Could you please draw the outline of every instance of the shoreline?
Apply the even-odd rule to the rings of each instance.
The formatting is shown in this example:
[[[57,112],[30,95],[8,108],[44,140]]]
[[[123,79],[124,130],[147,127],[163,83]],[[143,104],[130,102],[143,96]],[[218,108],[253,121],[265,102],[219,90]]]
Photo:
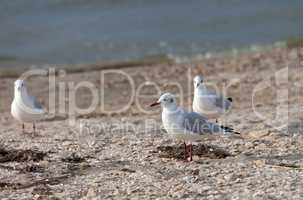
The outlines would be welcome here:
[[[127,59],[119,61],[101,61],[94,63],[72,64],[48,64],[50,63],[42,64],[21,64],[16,57],[12,56],[3,56],[2,55],[3,59],[0,58],[0,78],[15,78],[27,70],[34,69],[44,69],[50,67],[55,68],[60,70],[64,70],[68,73],[77,73],[100,70],[113,69],[119,69],[131,67],[137,67],[146,65],[165,64],[189,64],[194,63],[201,62],[206,59],[214,58],[235,57],[243,55],[247,55],[257,53],[262,53],[269,52],[275,49],[285,49],[300,48],[303,44],[303,37],[293,37],[295,38],[290,38],[284,41],[278,41],[273,43],[269,45],[263,45],[253,44],[249,46],[242,48],[234,48],[216,52],[210,51],[203,54],[198,54],[190,56],[181,56],[165,54],[161,55],[146,56],[141,58],[135,59]],[[12,62],[18,62],[15,64]]]

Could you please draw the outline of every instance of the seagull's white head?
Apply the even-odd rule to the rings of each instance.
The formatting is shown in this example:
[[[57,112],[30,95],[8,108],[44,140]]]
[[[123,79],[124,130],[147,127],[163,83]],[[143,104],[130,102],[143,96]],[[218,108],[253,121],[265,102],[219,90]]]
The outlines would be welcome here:
[[[165,94],[161,95],[157,102],[154,103],[149,106],[153,107],[152,106],[160,105],[165,108],[173,108],[177,107],[176,99],[174,95],[170,93],[163,93]]]
[[[15,92],[18,91],[20,92],[26,89],[25,83],[24,80],[19,79],[17,80],[16,80],[14,84],[15,84]]]
[[[193,80],[194,86],[194,88],[198,88],[199,86],[203,85],[204,80],[202,76],[200,75],[196,76],[195,76]]]

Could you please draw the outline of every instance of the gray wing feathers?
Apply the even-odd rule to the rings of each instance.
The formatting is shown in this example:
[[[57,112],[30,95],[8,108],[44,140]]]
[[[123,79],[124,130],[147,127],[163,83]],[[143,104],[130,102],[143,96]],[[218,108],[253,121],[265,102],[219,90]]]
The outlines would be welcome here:
[[[213,99],[215,106],[222,109],[227,110],[228,110],[231,105],[231,102],[220,94],[217,94],[215,91],[211,90],[207,90],[206,95],[207,96],[211,99]]]
[[[228,110],[231,105],[231,102],[225,98],[221,95],[217,96],[215,98],[215,103],[216,107],[223,108],[221,109]]]
[[[43,107],[41,105],[34,96],[29,96],[30,99],[32,104],[33,108],[38,109],[43,109]]]
[[[202,134],[212,134],[222,132],[222,130],[220,126],[214,123],[209,122],[206,118],[202,116],[197,113],[193,112],[190,112],[185,114],[184,123],[184,128],[189,131],[193,133]]]

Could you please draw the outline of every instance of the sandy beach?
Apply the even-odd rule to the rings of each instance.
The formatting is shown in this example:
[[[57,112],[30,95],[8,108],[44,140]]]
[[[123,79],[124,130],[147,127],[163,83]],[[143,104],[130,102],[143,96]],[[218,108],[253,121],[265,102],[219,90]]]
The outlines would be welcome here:
[[[195,61],[190,64],[160,64],[131,66],[119,69],[131,77],[137,90],[142,96],[131,102],[129,109],[117,114],[103,111],[116,110],[130,101],[130,86],[127,77],[109,73],[101,84],[100,75],[103,69],[62,74],[56,77],[56,83],[80,82],[84,80],[91,82],[99,90],[104,92],[103,109],[96,109],[88,114],[75,115],[75,125],[70,125],[69,116],[62,113],[51,116],[37,124],[38,133],[31,135],[32,128],[30,124],[26,124],[26,130],[30,133],[22,134],[21,125],[10,116],[10,105],[13,98],[13,84],[16,78],[12,77],[1,77],[0,85],[0,199],[121,199],[282,199],[303,199],[303,134],[302,115],[303,99],[303,48],[296,48],[276,48],[262,52],[245,53],[234,56],[212,56]],[[177,101],[190,110],[193,90],[189,77],[202,73],[208,81],[215,83],[220,88],[229,83],[228,95],[233,98],[233,109],[218,120],[221,124],[230,126],[241,133],[242,138],[220,138],[213,140],[205,139],[194,145],[194,162],[182,162],[182,144],[169,138],[161,126],[160,108],[149,109],[149,105],[157,99],[157,91],[150,85],[139,87],[143,83],[154,81],[161,90],[178,94],[179,89],[167,83],[177,82],[182,86],[183,98]],[[58,94],[59,84],[49,88],[48,77],[34,77],[27,81],[29,90],[47,108],[58,110],[59,106],[65,104],[68,109],[68,90],[60,105],[56,96],[56,105],[50,105],[49,94]],[[78,107],[84,108],[91,104],[91,93],[84,89],[78,88],[76,102]],[[154,122],[154,127],[145,127],[146,119]],[[287,94],[288,99],[278,99],[280,93]],[[268,86],[255,93],[256,88],[264,84]],[[90,133],[86,127],[96,127]],[[79,124],[86,125],[80,132]],[[282,82],[277,81],[277,77],[282,77]],[[255,94],[253,103],[251,94]],[[127,129],[128,124],[133,128]],[[142,112],[142,109],[150,112]]]

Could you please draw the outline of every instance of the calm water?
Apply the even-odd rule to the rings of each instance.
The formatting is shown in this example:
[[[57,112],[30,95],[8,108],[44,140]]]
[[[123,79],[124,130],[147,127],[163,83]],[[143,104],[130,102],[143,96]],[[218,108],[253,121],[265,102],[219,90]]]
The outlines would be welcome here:
[[[79,63],[142,57],[148,55],[168,54],[179,55],[193,55],[213,51],[247,46],[251,44],[267,44],[279,40],[284,40],[290,37],[303,36],[303,0],[297,0],[213,0],[104,0],[0,0],[0,56],[13,56],[18,60],[43,63]]]

